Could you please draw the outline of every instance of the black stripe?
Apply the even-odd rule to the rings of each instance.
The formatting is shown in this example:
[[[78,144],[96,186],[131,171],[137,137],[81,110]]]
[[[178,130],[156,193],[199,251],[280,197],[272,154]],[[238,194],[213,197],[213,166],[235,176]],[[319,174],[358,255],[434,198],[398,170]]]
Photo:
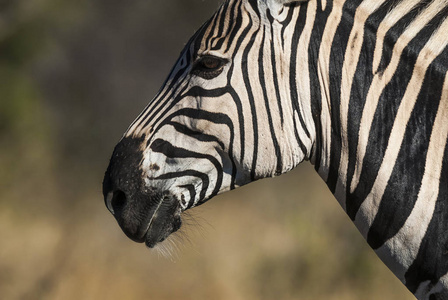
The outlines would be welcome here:
[[[281,127],[283,128],[284,122],[283,105],[281,101],[279,82],[277,71],[277,65],[276,61],[278,56],[277,56],[275,51],[276,47],[274,46],[275,42],[274,31],[273,23],[271,21],[270,25],[271,35],[271,42],[271,65],[273,72],[273,76],[274,86],[278,109],[281,123]],[[283,40],[282,38],[282,42],[283,44]],[[291,8],[290,11],[292,10]],[[283,27],[282,30],[284,29]]]
[[[332,130],[331,141],[331,148],[329,170],[327,184],[331,192],[335,193],[339,170],[342,146],[342,138],[340,114],[342,70],[344,63],[345,56],[348,45],[348,41],[353,27],[354,21],[353,16],[349,14],[343,16],[336,30],[333,42],[331,48],[329,67],[330,91],[331,113],[331,126]],[[346,3],[342,11],[351,11],[351,8],[347,8],[348,4]],[[347,101],[350,99],[344,99],[341,101]]]
[[[353,110],[351,110],[352,104],[353,101],[362,102],[362,100],[353,97],[354,89],[356,90],[356,93],[359,93],[355,87],[355,83],[351,88],[351,95],[350,99],[343,99],[343,101],[349,101],[349,107],[347,119],[348,128],[347,129],[348,141],[354,141],[351,139],[355,139],[353,144],[349,143],[348,147],[349,157],[348,161],[349,161],[347,178],[347,182],[351,182],[350,174],[352,174],[351,167],[355,167],[350,165],[351,160],[351,155],[355,155],[353,153],[354,150],[356,154],[357,135],[354,135],[353,132],[358,132],[359,124],[362,112],[362,110],[357,111],[353,117]],[[343,11],[342,20],[349,20],[353,25],[354,21],[354,16],[356,11],[358,7],[362,1],[350,1],[345,3]],[[366,95],[368,90],[368,86],[361,85],[361,88],[367,89],[364,94]],[[356,119],[359,123],[353,123],[352,118]],[[367,51],[364,44],[361,51]],[[348,35],[351,30],[347,29],[346,35]],[[358,64],[358,68],[363,65]],[[345,186],[349,189],[349,184]],[[344,21],[344,26],[346,22]]]
[[[190,201],[187,206],[186,209],[190,209],[194,204],[196,195],[196,191],[194,185],[191,184],[187,185],[183,185],[179,187],[187,189],[190,195]],[[183,204],[185,205],[185,201]],[[205,190],[206,192],[206,189]]]
[[[307,128],[303,119],[302,114],[300,110],[298,93],[297,82],[297,74],[301,71],[296,69],[297,57],[299,55],[301,55],[297,53],[298,44],[304,28],[306,20],[307,6],[302,6],[300,9],[298,18],[295,29],[293,34],[291,46],[291,51],[292,55],[290,63],[290,75],[289,79],[290,89],[290,94],[292,103],[293,111],[296,111],[299,117],[300,122],[303,129],[308,138],[310,138],[310,134]],[[294,115],[292,117],[294,121],[294,127],[296,131],[296,138],[300,141],[303,153],[307,153],[306,149],[303,145],[299,138],[297,131],[297,125],[295,120]]]
[[[290,64],[289,83],[292,111],[293,109],[292,117],[294,128],[294,132],[297,144],[298,144],[303,154],[307,154],[307,150],[300,137],[297,130],[298,126],[294,115],[294,111],[297,111],[297,113],[301,118],[301,113],[299,109],[298,103],[299,99],[298,98],[296,77],[297,73],[296,67],[297,57],[297,51],[299,40],[304,28],[307,14],[307,5],[305,5],[300,7],[299,13],[291,43],[291,52],[292,54]],[[305,130],[307,128],[302,128]]]
[[[178,97],[182,99],[186,97],[197,97],[216,98],[220,97],[229,92],[227,87],[216,88],[212,89],[205,89],[200,86],[194,86],[189,89],[183,94]]]
[[[232,63],[227,77],[229,92],[237,106],[238,112],[238,120],[240,128],[240,162],[242,163],[244,159],[245,153],[245,130],[243,110],[241,100],[237,92],[233,88],[231,83],[234,67]],[[233,62],[242,44],[242,42],[246,37],[252,25],[251,19],[248,26],[246,26],[240,35],[236,43],[232,59]],[[232,175],[233,180],[230,188],[235,188],[236,173]],[[230,42],[227,48],[229,48]]]
[[[309,71],[310,88],[311,110],[315,126],[316,126],[316,139],[315,141],[316,145],[315,160],[314,162],[316,171],[318,171],[321,165],[322,156],[323,134],[321,123],[322,101],[320,86],[320,82],[318,76],[318,55],[323,33],[329,14],[322,11],[322,6],[320,1],[317,1],[317,7],[315,20],[313,25],[313,29],[311,33],[309,49],[308,48]],[[298,21],[295,32],[303,28],[306,19],[306,15],[303,16],[299,15]],[[298,43],[297,37],[293,37],[293,41],[296,45]],[[302,9],[308,6],[304,6],[300,8],[300,14],[302,14]],[[295,78],[291,78],[291,82],[295,80]],[[293,57],[295,62],[296,57]],[[294,82],[294,87],[296,86]]]
[[[184,125],[176,122],[175,121],[171,121],[166,124],[168,124],[172,126],[180,133],[184,134],[197,140],[203,142],[214,142],[218,144],[223,150],[225,147],[224,143],[216,137],[202,132],[195,131],[190,129]]]
[[[426,157],[431,133],[441,97],[443,83],[445,76],[431,66],[426,73],[423,85],[407,125],[405,134],[393,171],[389,180],[377,214],[368,233],[367,240],[370,246],[374,249],[381,247],[388,239],[396,235],[402,227],[411,213],[419,194],[421,183],[425,170]],[[378,118],[384,121],[390,119],[384,111],[383,116]],[[387,124],[388,130],[392,125]],[[386,111],[393,108],[389,107]]]
[[[245,151],[245,129],[243,111],[241,99],[234,89],[230,86],[231,76],[234,67],[233,64],[230,68],[228,76],[228,91],[232,98],[237,108],[238,123],[239,127],[240,137],[240,161],[242,161],[244,157]],[[231,190],[235,188],[236,180],[236,168],[234,168],[232,174]],[[231,151],[229,151],[233,163],[235,166],[234,158]]]
[[[257,0],[248,0],[248,2],[254,11],[257,16],[258,19],[261,23],[261,17],[260,12],[258,8],[258,4]],[[268,13],[269,15],[269,11],[268,9]],[[251,15],[250,17],[252,17]]]

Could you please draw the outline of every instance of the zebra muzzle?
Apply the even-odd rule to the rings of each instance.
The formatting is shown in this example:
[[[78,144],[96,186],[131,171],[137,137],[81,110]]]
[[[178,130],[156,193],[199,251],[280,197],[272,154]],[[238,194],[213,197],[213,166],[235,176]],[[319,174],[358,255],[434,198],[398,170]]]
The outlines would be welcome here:
[[[181,210],[178,198],[167,190],[154,186],[148,186],[143,177],[141,167],[141,163],[143,156],[140,147],[143,142],[143,138],[123,138],[115,148],[103,180],[103,192],[105,203],[108,209],[112,214],[123,231],[133,241],[141,243],[145,242],[147,246],[152,248],[158,243],[164,240],[172,233],[178,230],[181,225],[181,220],[180,216]]]
[[[152,248],[158,243],[162,242],[172,233],[176,231],[180,228],[182,223],[180,215],[181,211],[180,204],[176,197],[168,193],[155,193],[136,195],[135,193],[132,198],[126,196],[126,193],[120,190],[108,194],[106,201],[108,207],[123,231],[131,240],[141,243],[145,242],[148,247]]]
[[[148,225],[148,229],[145,235],[145,243],[149,248],[153,248],[157,244],[164,241],[169,235],[175,232],[180,228],[182,223],[180,213],[168,213],[158,210],[160,211],[155,212],[152,219]]]

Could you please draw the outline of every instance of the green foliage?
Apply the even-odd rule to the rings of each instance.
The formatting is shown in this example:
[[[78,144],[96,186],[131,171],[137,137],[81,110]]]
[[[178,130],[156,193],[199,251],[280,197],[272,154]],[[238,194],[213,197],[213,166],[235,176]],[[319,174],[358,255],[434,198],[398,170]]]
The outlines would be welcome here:
[[[1,167],[0,172],[1,186],[8,187],[0,190],[0,203],[9,202],[12,207],[23,204],[29,191],[39,185],[39,180],[50,175],[49,158],[52,152],[50,124],[45,115],[45,109],[40,88],[33,75],[32,70],[33,63],[45,46],[45,23],[39,14],[28,14],[24,12],[24,1],[13,1],[3,5],[0,15],[3,21],[0,31],[0,158]],[[44,182],[40,180],[40,184],[47,186]]]

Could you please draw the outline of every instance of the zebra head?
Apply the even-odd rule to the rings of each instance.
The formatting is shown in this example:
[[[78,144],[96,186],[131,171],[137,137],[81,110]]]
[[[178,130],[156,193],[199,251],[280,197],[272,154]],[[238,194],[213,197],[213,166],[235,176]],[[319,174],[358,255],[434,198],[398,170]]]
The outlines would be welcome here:
[[[181,212],[201,204],[221,192],[233,189],[260,178],[275,176],[290,170],[303,160],[311,157],[312,145],[312,129],[303,126],[308,120],[312,120],[308,105],[299,105],[291,99],[295,94],[290,92],[290,84],[295,81],[296,74],[289,71],[291,46],[283,41],[284,30],[291,19],[291,14],[298,11],[303,1],[261,0],[231,0],[223,3],[213,17],[200,28],[187,44],[158,94],[131,125],[115,148],[103,181],[103,189],[106,205],[129,238],[153,247],[181,227]]]

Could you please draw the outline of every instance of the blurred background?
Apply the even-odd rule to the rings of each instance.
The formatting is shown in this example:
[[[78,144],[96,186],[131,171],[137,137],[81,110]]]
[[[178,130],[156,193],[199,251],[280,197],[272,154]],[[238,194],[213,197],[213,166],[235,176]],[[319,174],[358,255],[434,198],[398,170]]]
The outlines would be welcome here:
[[[101,190],[102,178],[114,146],[127,127],[155,94],[188,39],[219,5],[219,0],[5,0],[0,1],[0,299],[305,299],[412,299],[411,295],[371,251],[311,166],[306,162],[290,173],[274,179],[266,179],[217,197],[192,211],[193,224],[183,229],[187,237],[170,260],[126,238],[104,205]]]

